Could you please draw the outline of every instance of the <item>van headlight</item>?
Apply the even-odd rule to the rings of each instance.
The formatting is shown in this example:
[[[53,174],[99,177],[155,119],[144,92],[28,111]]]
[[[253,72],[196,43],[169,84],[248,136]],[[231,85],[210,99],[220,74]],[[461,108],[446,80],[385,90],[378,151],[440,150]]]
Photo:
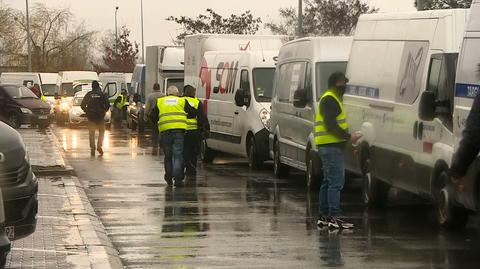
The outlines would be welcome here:
[[[267,128],[269,131],[270,113],[270,112],[265,109],[262,109],[259,114],[259,117],[261,121],[265,128]]]
[[[20,108],[22,113],[27,114],[32,114],[32,111],[30,109],[26,108],[22,108],[24,107]]]

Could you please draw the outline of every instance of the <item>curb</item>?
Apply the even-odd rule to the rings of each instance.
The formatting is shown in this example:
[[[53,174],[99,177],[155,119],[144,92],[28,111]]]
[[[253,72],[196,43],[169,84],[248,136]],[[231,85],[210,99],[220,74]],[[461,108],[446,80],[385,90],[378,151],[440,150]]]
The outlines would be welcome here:
[[[67,176],[62,178],[68,199],[73,208],[72,214],[77,223],[80,235],[86,246],[89,256],[91,267],[100,269],[109,268],[124,268],[118,252],[112,244],[100,219],[96,214],[88,198],[84,188],[79,179],[75,176],[75,172],[73,168],[69,163],[64,150],[52,130],[48,136],[59,150],[66,167],[53,167],[53,169],[46,169],[39,174],[46,173],[50,174],[57,172]]]

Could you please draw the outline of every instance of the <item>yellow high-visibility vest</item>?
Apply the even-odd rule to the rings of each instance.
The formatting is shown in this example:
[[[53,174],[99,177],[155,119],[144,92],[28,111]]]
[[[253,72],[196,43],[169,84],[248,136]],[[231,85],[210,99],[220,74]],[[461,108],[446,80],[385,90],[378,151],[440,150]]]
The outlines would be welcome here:
[[[116,104],[116,107],[121,110],[121,108],[122,110],[126,102],[126,98],[122,95],[120,95],[121,99],[121,101]]]
[[[168,96],[162,97],[157,99],[157,104],[159,111],[159,116],[158,127],[160,132],[176,129],[187,130],[187,115],[185,111],[185,99],[180,97],[174,96]]]
[[[342,138],[337,137],[336,135],[330,134],[327,130],[324,121],[319,108],[316,114],[315,127],[315,144],[318,145],[332,144],[346,142],[346,140]],[[329,90],[324,93],[320,99],[320,106],[323,98],[329,96],[335,99],[341,109],[341,113],[336,117],[336,120],[341,129],[348,131],[348,124],[346,121],[346,113],[342,102],[340,97],[336,94],[334,90]]]
[[[198,130],[198,126],[197,119],[196,117],[191,119],[187,118],[187,129],[185,130],[189,131]],[[198,110],[199,105],[200,101],[198,98],[186,97],[185,96],[186,101],[190,104],[190,106]]]

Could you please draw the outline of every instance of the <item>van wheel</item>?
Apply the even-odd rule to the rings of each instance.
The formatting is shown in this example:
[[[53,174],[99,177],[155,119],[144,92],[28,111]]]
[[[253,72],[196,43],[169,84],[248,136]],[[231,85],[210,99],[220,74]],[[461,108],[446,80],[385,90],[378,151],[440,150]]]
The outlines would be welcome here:
[[[280,159],[280,149],[279,142],[277,141],[275,141],[274,148],[274,173],[277,178],[284,178],[288,177],[289,173],[289,167],[281,162]]]
[[[17,113],[11,113],[8,118],[8,122],[11,127],[15,129],[17,129],[21,127],[21,119],[19,114]]]
[[[262,167],[263,163],[263,161],[259,159],[255,145],[256,145],[255,140],[252,136],[249,140],[248,145],[248,155],[249,167],[252,169],[259,169]]]
[[[385,206],[387,201],[390,188],[388,184],[381,181],[374,176],[371,170],[371,161],[369,158],[364,161],[363,168],[363,190],[362,195],[364,204],[369,207],[373,207],[376,208]]]
[[[311,156],[312,152],[310,151],[308,155],[307,164],[306,181],[307,187],[310,191],[311,190],[317,189],[320,185],[321,181],[321,176],[316,173],[315,164],[313,156]]]
[[[443,171],[438,177],[439,183],[436,188],[435,192],[436,206],[436,212],[438,224],[448,229],[454,230],[455,229],[463,229],[466,225],[468,221],[469,217],[469,212],[467,209],[457,206],[453,204],[453,198],[455,191],[453,184],[451,184],[447,172]]]
[[[212,163],[214,159],[215,155],[215,151],[209,148],[205,139],[203,139],[201,143],[200,157],[201,159],[204,163]]]

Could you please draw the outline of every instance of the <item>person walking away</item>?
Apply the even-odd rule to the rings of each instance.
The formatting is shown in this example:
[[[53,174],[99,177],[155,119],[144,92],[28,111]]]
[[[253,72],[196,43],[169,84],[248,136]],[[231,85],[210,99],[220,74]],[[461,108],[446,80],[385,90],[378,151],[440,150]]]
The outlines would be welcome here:
[[[124,119],[124,110],[123,112],[127,99],[127,93],[125,89],[122,89],[121,93],[116,99],[113,104],[114,110],[114,124],[116,128],[121,128],[123,117]]]
[[[95,156],[95,151],[96,149],[99,153],[101,157],[104,153],[102,147],[104,138],[105,130],[105,116],[110,107],[108,99],[102,92],[100,87],[98,81],[92,81],[92,90],[86,94],[82,101],[81,106],[82,110],[86,113],[88,121],[89,137],[90,146],[91,152],[91,156]],[[98,128],[99,133],[97,147],[95,147],[95,133]]]
[[[153,92],[148,96],[145,108],[144,117],[144,121],[150,123],[152,131],[152,155],[158,155],[159,151],[159,139],[158,118],[158,114],[152,113],[153,109],[156,107],[158,98],[165,96],[160,90],[160,85],[156,82],[153,87]]]
[[[183,97],[179,97],[179,92],[178,88],[174,86],[170,86],[167,90],[167,96],[159,98],[157,101],[157,105],[152,112],[158,114],[158,127],[161,138],[161,144],[164,154],[164,162],[165,174],[164,179],[170,187],[175,180],[175,186],[181,186],[184,178],[184,137],[187,126],[187,118],[191,118],[196,117],[196,110],[190,106]]]
[[[186,173],[187,180],[194,180],[196,176],[197,159],[200,149],[200,144],[203,138],[206,137],[210,130],[209,122],[204,112],[203,105],[197,97],[196,99],[196,89],[190,85],[186,85],[184,88],[184,96],[186,100],[190,105],[197,110],[197,118],[187,119],[187,129],[185,135],[184,148],[184,154]]]
[[[346,143],[349,139],[355,144],[361,136],[358,134],[348,134],[348,125],[346,121],[347,116],[343,104],[343,97],[348,80],[342,72],[335,72],[328,78],[328,85],[329,89],[321,96],[315,124],[315,142],[317,146],[320,157],[322,161],[324,178],[320,188],[320,198],[318,226],[323,227],[327,226],[334,229],[351,229],[355,226],[339,218],[340,210],[341,192],[344,186],[345,181],[344,152]]]

